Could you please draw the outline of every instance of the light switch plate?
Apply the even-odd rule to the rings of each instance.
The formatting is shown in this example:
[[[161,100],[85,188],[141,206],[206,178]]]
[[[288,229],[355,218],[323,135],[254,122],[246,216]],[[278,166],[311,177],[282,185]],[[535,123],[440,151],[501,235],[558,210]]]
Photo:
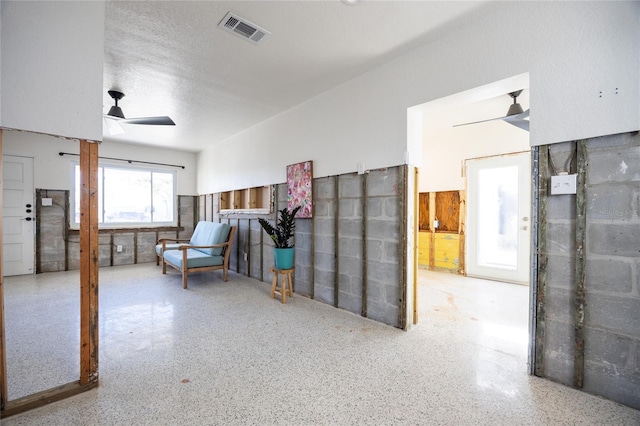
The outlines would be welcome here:
[[[577,174],[569,174],[563,175],[551,176],[551,195],[572,194],[576,194],[577,190]]]

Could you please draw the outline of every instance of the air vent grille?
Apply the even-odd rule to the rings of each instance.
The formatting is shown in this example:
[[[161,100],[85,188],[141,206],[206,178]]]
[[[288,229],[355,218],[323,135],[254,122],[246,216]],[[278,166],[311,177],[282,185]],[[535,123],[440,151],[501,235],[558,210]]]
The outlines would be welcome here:
[[[218,27],[226,31],[231,32],[245,39],[257,44],[260,41],[266,36],[270,34],[270,32],[262,28],[239,16],[229,12],[225,16],[218,25]]]

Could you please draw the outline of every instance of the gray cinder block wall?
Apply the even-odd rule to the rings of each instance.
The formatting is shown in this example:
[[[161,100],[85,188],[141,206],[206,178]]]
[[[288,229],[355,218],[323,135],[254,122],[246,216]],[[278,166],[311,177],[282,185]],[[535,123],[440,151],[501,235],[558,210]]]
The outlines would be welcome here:
[[[80,241],[78,232],[69,229],[70,206],[69,199],[69,191],[65,190],[36,189],[36,273],[70,270],[77,270],[80,266]],[[135,264],[156,261],[155,248],[156,243],[159,238],[189,238],[193,232],[197,215],[197,197],[191,196],[178,196],[178,228],[174,230],[161,231],[151,230],[147,231],[143,228],[114,232],[106,230],[102,231],[99,236],[99,267]],[[52,206],[42,206],[42,198],[52,198]],[[122,252],[117,252],[116,248],[119,244],[123,246]]]
[[[396,327],[404,327],[399,313],[404,311],[402,264],[400,243],[403,239],[402,231],[401,204],[404,199],[403,166],[371,171],[365,175],[349,174],[315,178],[314,183],[314,219],[296,219],[295,256],[296,267],[294,287],[296,293]],[[199,219],[221,221],[238,227],[230,262],[230,269],[270,284],[272,277],[270,270],[273,265],[272,241],[262,230],[255,215],[236,213],[221,215],[215,204],[219,198],[219,194],[200,195],[200,203],[206,206],[199,210]],[[275,220],[277,211],[287,206],[287,192],[286,183],[274,186],[274,213],[262,217]],[[366,216],[362,206],[366,206]]]
[[[585,289],[583,390],[602,396],[640,410],[640,135],[636,132],[586,140],[586,267]],[[545,314],[544,339],[544,376],[571,386],[574,378],[575,335],[576,243],[576,195],[548,195],[546,232],[548,251],[547,279],[544,298]],[[559,165],[574,148],[573,142],[552,147],[551,155]]]

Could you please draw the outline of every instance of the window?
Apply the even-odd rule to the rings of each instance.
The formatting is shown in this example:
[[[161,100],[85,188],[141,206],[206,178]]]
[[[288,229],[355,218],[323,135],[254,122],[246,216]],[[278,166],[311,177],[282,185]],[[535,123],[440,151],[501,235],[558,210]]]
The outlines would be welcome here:
[[[176,224],[175,200],[176,172],[128,167],[103,165],[98,168],[98,220],[100,227],[155,226]],[[74,165],[74,194],[72,198],[74,205],[74,213],[72,226],[78,226],[80,221],[80,165]]]

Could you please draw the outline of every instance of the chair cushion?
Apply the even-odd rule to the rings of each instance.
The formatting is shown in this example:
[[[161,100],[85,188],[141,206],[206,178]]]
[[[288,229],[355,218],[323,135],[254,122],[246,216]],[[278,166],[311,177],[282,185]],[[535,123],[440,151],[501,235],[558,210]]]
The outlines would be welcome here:
[[[187,269],[210,266],[216,266],[223,265],[224,257],[220,255],[208,255],[199,250],[193,249],[187,249]],[[164,257],[167,261],[180,268],[182,268],[182,250],[172,250],[170,251],[165,251]]]
[[[165,251],[168,250],[173,250],[177,249],[181,246],[186,245],[186,243],[172,243],[170,244],[165,244]],[[158,244],[157,246],[156,244],[156,251],[157,255],[161,256],[162,254],[162,244]]]
[[[226,242],[231,228],[229,224],[204,221],[199,221],[191,238],[189,245],[198,246],[207,246],[219,244]],[[222,255],[222,248],[211,248],[209,249],[197,249],[200,251],[208,255]]]

